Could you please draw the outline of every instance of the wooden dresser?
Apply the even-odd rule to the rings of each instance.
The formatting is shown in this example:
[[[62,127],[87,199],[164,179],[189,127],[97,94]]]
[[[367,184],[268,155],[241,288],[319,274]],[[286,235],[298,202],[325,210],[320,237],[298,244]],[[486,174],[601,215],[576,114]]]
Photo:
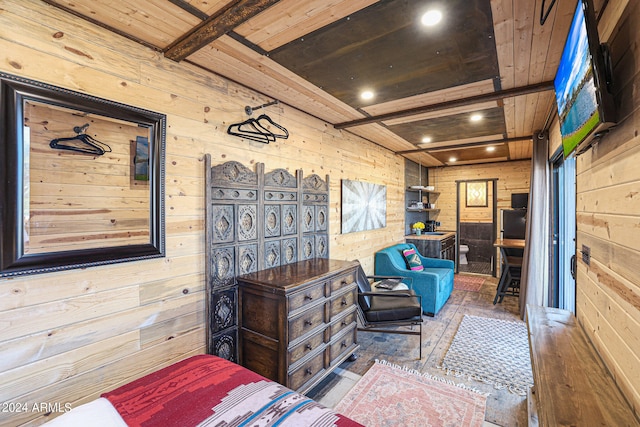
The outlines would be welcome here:
[[[355,283],[357,262],[317,258],[238,276],[240,340],[239,353],[240,364],[266,377],[302,393],[308,391],[358,349],[356,334],[356,308],[357,288]]]

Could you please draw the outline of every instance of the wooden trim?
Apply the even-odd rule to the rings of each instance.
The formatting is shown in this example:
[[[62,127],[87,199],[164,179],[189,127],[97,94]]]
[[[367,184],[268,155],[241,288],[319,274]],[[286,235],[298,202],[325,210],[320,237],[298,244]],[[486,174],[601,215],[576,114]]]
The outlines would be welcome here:
[[[165,57],[176,61],[180,61],[221,36],[233,30],[234,28],[265,10],[280,0],[237,0],[232,2],[226,7],[210,17],[184,36],[172,43],[165,51]]]
[[[447,151],[452,149],[456,149],[464,147],[480,146],[485,145],[489,145],[499,143],[507,143],[514,142],[531,141],[533,137],[528,136],[522,137],[508,138],[484,141],[473,142],[469,142],[460,144],[445,146],[441,146],[430,148],[423,148],[412,150],[407,150],[395,152],[395,154],[401,155],[413,153],[426,152]]]
[[[234,31],[230,31],[227,35],[236,41],[249,48],[260,54],[261,55],[266,56],[270,53],[265,50],[258,45],[253,43],[239,34]]]
[[[486,94],[482,94],[460,99],[447,101],[429,105],[402,110],[398,111],[335,124],[335,129],[342,129],[401,117],[405,117],[427,112],[437,111],[451,108],[464,106],[477,103],[498,100],[540,92],[554,90],[553,80],[540,83],[508,89]]]

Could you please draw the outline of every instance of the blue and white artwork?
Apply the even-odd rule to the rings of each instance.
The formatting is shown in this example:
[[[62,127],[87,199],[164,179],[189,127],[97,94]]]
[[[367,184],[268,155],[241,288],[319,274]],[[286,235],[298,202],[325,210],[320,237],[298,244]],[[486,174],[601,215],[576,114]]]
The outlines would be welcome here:
[[[386,227],[386,186],[358,181],[342,180],[342,223],[341,230],[342,234],[375,229]]]

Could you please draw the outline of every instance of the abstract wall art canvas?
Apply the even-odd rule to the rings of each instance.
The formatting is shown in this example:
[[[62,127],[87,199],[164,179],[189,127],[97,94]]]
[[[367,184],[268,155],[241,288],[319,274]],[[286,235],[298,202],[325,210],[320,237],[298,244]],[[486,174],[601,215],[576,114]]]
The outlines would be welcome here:
[[[382,185],[350,180],[342,180],[342,213],[341,230],[342,234],[382,228],[386,227],[386,186]]]

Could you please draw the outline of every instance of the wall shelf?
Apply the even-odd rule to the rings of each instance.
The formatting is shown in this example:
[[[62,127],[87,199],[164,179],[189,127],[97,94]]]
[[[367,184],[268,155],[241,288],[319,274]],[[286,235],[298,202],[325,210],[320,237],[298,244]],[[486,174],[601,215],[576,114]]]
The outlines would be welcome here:
[[[430,206],[434,205],[441,192],[435,190],[435,186],[429,185],[428,174],[428,170],[419,164],[405,158],[404,196],[405,210],[405,235],[410,234],[412,225],[417,222],[422,222],[426,224],[435,223],[434,219],[439,215],[441,209],[431,208]]]
[[[440,196],[440,192],[435,191],[431,190],[419,189],[410,188],[410,187],[405,191],[409,192],[424,193],[436,196]]]
[[[440,209],[433,209],[423,208],[421,209],[407,208],[407,211],[410,212],[431,212],[435,213],[440,211]]]

